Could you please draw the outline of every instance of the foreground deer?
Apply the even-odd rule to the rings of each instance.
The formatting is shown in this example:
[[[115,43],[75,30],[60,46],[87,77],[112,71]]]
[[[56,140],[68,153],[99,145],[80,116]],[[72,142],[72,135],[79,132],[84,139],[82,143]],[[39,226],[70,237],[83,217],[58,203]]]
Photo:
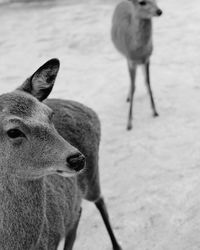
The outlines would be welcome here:
[[[127,99],[130,103],[130,108],[129,112],[127,129],[129,130],[132,129],[132,113],[133,97],[135,90],[135,80],[137,65],[141,64],[144,65],[146,81],[148,90],[151,100],[151,105],[153,110],[153,114],[155,117],[158,116],[155,105],[151,88],[150,83],[149,67],[150,65],[150,57],[152,53],[153,48],[152,41],[152,22],[151,18],[154,16],[159,16],[163,13],[157,6],[155,0],[131,0],[127,1],[124,1],[118,4],[114,12],[112,23],[112,27],[111,32],[112,40],[115,46],[126,58],[128,62],[128,65],[131,81],[130,91]]]
[[[112,242],[114,250],[121,250],[116,240],[110,225],[105,204],[100,192],[98,165],[98,154],[100,135],[100,124],[96,114],[90,109],[76,102],[57,99],[50,99],[42,103],[49,95],[53,87],[59,68],[59,63],[58,59],[52,59],[41,67],[16,90],[0,96],[0,135],[1,139],[0,148],[0,250],[72,250],[81,213],[81,199],[84,198],[95,203],[103,218]]]

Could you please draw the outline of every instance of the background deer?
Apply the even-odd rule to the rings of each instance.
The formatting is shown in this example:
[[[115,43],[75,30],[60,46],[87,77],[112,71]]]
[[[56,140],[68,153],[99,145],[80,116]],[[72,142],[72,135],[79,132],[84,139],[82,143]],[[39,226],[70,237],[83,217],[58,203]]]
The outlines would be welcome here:
[[[58,59],[52,59],[43,65],[16,90],[0,96],[0,171],[0,250],[71,250],[76,236],[76,232],[81,213],[81,200],[84,198],[95,203],[101,214],[111,238],[114,250],[121,249],[114,236],[109,220],[105,204],[100,191],[98,164],[98,155],[100,136],[100,122],[94,111],[76,102],[57,99],[50,99],[42,103],[49,95],[53,87],[59,68],[59,63]]]
[[[132,129],[132,112],[133,98],[135,90],[135,80],[137,65],[141,64],[144,65],[145,75],[148,91],[150,95],[151,101],[151,105],[153,110],[153,114],[155,117],[159,115],[156,109],[152,92],[150,84],[150,73],[149,75],[150,58],[153,49],[152,40],[152,22],[151,18],[154,16],[160,16],[163,12],[158,8],[155,0],[130,0],[128,1],[124,1],[118,4],[115,9],[112,21],[112,27],[111,32],[112,40],[117,50],[125,56],[128,62],[128,67],[130,75],[131,83],[130,89],[127,100],[130,104],[127,128],[128,130]]]

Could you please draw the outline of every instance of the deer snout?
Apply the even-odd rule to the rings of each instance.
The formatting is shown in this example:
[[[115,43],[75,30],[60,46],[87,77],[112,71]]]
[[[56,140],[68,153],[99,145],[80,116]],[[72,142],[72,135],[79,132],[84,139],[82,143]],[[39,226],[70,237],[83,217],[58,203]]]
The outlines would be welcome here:
[[[68,166],[70,169],[78,172],[84,168],[86,160],[85,161],[85,156],[79,152],[77,153],[75,153],[67,157],[67,160]]]
[[[162,11],[161,9],[157,9],[156,14],[158,15],[156,16],[161,16],[163,12]]]

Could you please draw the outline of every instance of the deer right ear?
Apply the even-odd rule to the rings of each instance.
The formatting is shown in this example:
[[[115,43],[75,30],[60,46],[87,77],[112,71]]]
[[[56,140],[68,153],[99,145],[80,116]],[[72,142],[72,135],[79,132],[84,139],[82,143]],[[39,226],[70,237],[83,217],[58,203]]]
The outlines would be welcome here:
[[[19,90],[24,91],[29,93],[35,97],[40,101],[42,101],[47,98],[51,91],[54,85],[55,80],[60,67],[60,63],[59,60],[54,58],[48,61],[43,65],[29,78],[18,88],[16,89]]]

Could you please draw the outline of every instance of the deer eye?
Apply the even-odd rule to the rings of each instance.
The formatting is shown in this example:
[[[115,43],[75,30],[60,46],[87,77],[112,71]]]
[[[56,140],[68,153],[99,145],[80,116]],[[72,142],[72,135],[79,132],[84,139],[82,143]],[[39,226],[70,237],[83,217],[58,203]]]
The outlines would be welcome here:
[[[141,1],[138,3],[142,6],[145,6],[147,4],[146,1]]]
[[[13,139],[24,137],[25,137],[25,134],[18,129],[11,129],[7,131],[8,138],[9,137]]]

